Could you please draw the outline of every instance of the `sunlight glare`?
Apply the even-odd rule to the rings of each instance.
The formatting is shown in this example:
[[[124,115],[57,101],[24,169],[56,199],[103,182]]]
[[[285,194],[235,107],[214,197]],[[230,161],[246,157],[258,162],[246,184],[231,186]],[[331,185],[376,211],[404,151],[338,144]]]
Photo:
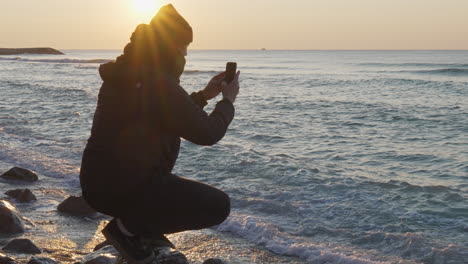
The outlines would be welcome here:
[[[142,17],[146,17],[154,15],[161,6],[163,5],[162,0],[133,0],[133,6],[138,15]]]

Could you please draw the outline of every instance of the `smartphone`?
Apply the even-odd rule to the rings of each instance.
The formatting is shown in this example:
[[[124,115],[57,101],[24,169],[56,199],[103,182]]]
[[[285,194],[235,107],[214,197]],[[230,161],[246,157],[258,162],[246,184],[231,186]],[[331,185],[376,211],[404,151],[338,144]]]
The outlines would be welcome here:
[[[227,62],[226,67],[226,71],[225,80],[228,84],[229,83],[233,80],[236,73],[237,65],[237,63],[235,62]]]

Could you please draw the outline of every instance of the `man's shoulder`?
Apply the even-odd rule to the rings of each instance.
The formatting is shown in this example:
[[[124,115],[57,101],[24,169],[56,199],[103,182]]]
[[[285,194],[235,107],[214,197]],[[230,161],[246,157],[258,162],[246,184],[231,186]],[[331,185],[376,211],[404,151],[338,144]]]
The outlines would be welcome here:
[[[157,83],[160,84],[167,86],[179,86],[179,83],[176,78],[167,73],[157,73],[153,76],[152,80]]]
[[[152,86],[156,88],[156,90],[163,93],[167,95],[171,94],[173,96],[177,96],[177,97],[183,94],[186,94],[186,92],[180,85],[178,80],[174,77],[169,74],[165,73],[158,73],[160,74],[155,74],[151,79]]]

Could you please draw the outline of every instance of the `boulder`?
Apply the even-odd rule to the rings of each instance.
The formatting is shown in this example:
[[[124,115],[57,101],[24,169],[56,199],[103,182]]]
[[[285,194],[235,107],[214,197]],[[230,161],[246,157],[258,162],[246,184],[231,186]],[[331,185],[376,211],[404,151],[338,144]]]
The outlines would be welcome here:
[[[37,200],[36,196],[28,189],[27,188],[25,189],[17,189],[8,191],[4,194],[6,194],[11,197],[16,199],[17,201],[22,202],[29,202],[35,200]]]
[[[157,254],[156,252],[155,262],[157,263],[178,264],[190,264],[185,255],[180,252],[175,250],[171,250],[170,248],[161,248]]]
[[[50,258],[44,257],[32,257],[28,262],[27,264],[57,264],[60,263]]]
[[[2,248],[2,250],[19,253],[30,254],[38,254],[42,253],[41,251],[31,240],[23,238],[17,238],[19,239],[14,239],[7,243],[7,245]]]
[[[30,170],[18,167],[14,167],[9,170],[0,176],[1,177],[7,179],[19,180],[33,182],[38,180],[38,177],[36,173]]]
[[[60,204],[57,206],[58,211],[76,216],[89,216],[94,214],[97,212],[92,208],[91,208],[87,203],[82,197],[70,196]]]
[[[106,246],[102,248],[84,257],[84,258],[81,263],[84,264],[114,264],[116,261],[119,254],[115,249],[114,247],[110,246]]]
[[[12,258],[1,252],[0,253],[0,264],[19,264],[19,262]]]
[[[9,202],[4,200],[0,200],[0,234],[4,234],[21,233],[25,231],[24,224],[19,213],[15,207]]]

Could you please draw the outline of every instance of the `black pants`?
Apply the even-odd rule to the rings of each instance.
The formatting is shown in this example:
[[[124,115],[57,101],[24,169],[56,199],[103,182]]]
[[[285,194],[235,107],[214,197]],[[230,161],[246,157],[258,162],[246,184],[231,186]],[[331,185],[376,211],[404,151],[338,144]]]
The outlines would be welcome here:
[[[102,189],[98,192],[83,192],[84,197],[90,205],[100,212],[121,219],[130,232],[145,236],[157,236],[189,230],[202,229],[222,223],[228,216],[230,212],[230,201],[228,195],[221,190],[205,184],[180,177],[169,173],[167,176],[155,178],[137,187],[133,186],[127,188],[133,191],[117,193],[111,190]]]

